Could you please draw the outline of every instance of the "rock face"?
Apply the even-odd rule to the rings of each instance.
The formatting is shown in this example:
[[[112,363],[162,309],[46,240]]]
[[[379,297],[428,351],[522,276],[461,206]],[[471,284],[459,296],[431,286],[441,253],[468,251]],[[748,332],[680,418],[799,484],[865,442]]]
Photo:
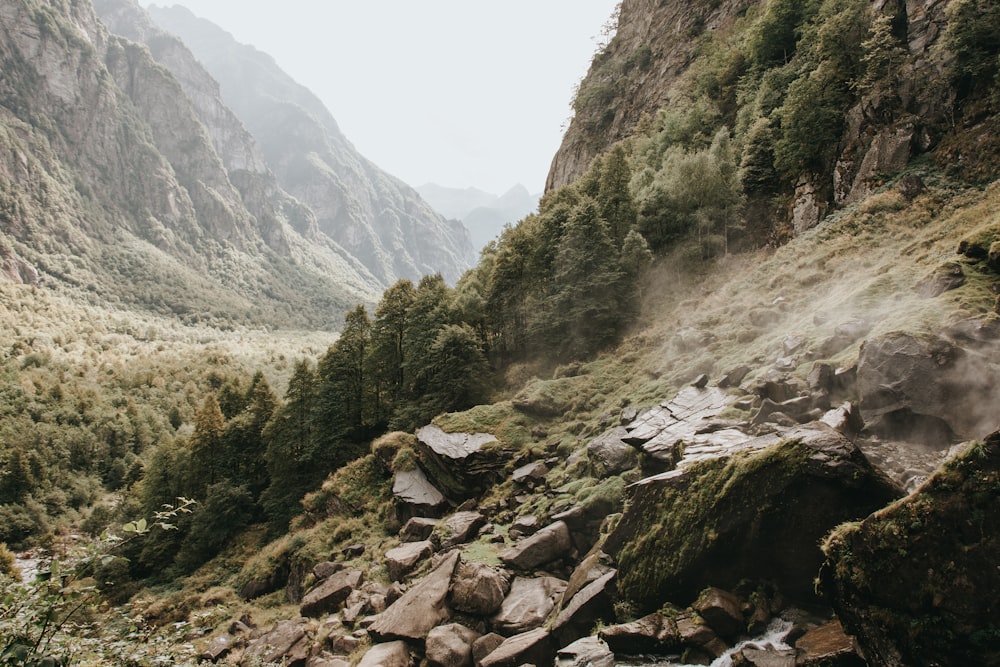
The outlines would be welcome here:
[[[666,600],[686,604],[709,584],[731,589],[742,579],[773,581],[789,598],[813,599],[813,580],[823,559],[817,545],[826,532],[841,522],[862,517],[903,494],[897,486],[875,470],[851,442],[825,425],[817,424],[790,432],[785,442],[767,449],[708,461],[637,482],[628,489],[630,496],[621,520],[604,544],[604,550],[618,560],[620,591],[624,597],[655,608]]]
[[[983,592],[999,590],[1000,580],[997,557],[1000,552],[1000,533],[995,529],[1000,521],[1000,431],[980,443],[971,443],[939,469],[917,492],[857,524],[839,528],[823,546],[828,557],[821,575],[821,591],[831,601],[847,632],[855,636],[869,663],[888,666],[947,664],[998,665],[1000,653],[996,630],[1000,627],[1000,611],[993,595]]]
[[[395,473],[393,487],[393,495],[396,501],[399,512],[406,517],[420,516],[425,517],[440,517],[448,505],[447,500],[444,496],[427,478],[423,471],[418,466],[410,470],[402,470]]]
[[[458,221],[448,221],[434,211],[413,189],[379,169],[356,151],[320,100],[289,77],[269,57],[248,46],[238,44],[227,32],[177,6],[170,8],[150,7],[150,15],[164,29],[179,36],[220,84],[223,99],[258,140],[263,157],[283,188],[315,212],[319,230],[360,260],[384,287],[403,277],[416,281],[424,275],[439,273],[453,284],[477,259],[468,231]]]
[[[990,358],[963,349],[939,336],[895,332],[866,341],[862,346],[858,366],[858,389],[860,394],[862,415],[870,430],[885,436],[937,445],[948,444],[955,435],[966,438],[982,437],[996,426],[995,406],[999,397],[996,379],[1000,371]]]
[[[97,295],[172,315],[200,312],[231,318],[254,318],[327,327],[339,325],[349,304],[375,300],[375,282],[361,266],[334,252],[333,246],[314,243],[296,228],[303,208],[262,180],[241,190],[236,184],[242,175],[227,168],[184,85],[138,44],[107,32],[90,3],[58,0],[38,14],[25,3],[6,3],[0,15],[0,66],[4,70],[2,126],[16,129],[0,138],[2,195],[11,213],[2,232],[16,254],[7,253],[6,272],[24,281],[42,280],[89,286]],[[249,158],[245,174],[261,174]]]

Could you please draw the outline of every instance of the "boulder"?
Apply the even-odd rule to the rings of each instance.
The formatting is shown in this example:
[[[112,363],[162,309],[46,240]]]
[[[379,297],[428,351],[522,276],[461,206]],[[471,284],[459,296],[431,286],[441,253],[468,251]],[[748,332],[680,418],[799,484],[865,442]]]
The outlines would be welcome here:
[[[965,284],[966,278],[962,266],[957,262],[946,262],[936,268],[933,272],[918,283],[915,287],[915,291],[923,298],[934,298],[948,291],[958,288]]]
[[[745,630],[745,623],[739,598],[730,592],[712,587],[703,591],[692,607],[718,635],[729,640],[734,639]]]
[[[428,475],[449,497],[460,499],[473,497],[501,478],[509,456],[503,449],[495,436],[485,433],[449,433],[432,424],[417,430],[417,447],[421,461],[426,467]]]
[[[954,665],[1000,665],[1000,644],[997,631],[1000,626],[1000,570],[997,566],[1000,549],[1000,456],[1000,431],[979,442],[968,443],[931,476],[915,493],[857,523],[845,526],[832,533],[823,546],[827,559],[820,573],[820,589],[831,602],[846,631],[856,639],[869,663],[888,666],[945,664]]]
[[[556,604],[566,587],[566,582],[549,576],[534,578],[516,577],[513,581],[509,592],[501,605],[500,609],[490,620],[495,631],[504,636],[511,636],[540,627],[554,610]]]
[[[534,534],[541,528],[541,523],[539,519],[536,515],[525,515],[519,517],[510,525],[508,533],[512,538],[517,539]]]
[[[541,565],[551,562],[569,555],[572,549],[572,545],[569,529],[564,521],[559,521],[530,536],[521,540],[517,544],[500,554],[500,559],[509,566],[522,570],[531,570]]]
[[[744,664],[756,667],[796,667],[797,663],[796,658],[796,651],[793,649],[781,649],[770,646],[745,646],[738,652]]]
[[[505,639],[502,635],[492,632],[478,638],[473,644],[472,649],[474,664],[479,667],[483,659],[503,643]]]
[[[622,439],[629,433],[625,427],[616,427],[589,442],[587,446],[587,451],[593,475],[598,478],[602,478],[619,474],[632,469],[638,464],[638,451]]]
[[[846,634],[840,620],[833,620],[809,630],[794,643],[797,653],[797,664],[803,667],[821,667],[827,665],[833,665],[837,667],[863,667],[866,663],[856,654],[853,638]]]
[[[222,634],[214,637],[210,640],[200,655],[200,659],[212,662],[217,662],[228,655],[234,644],[234,637],[229,634]]]
[[[402,542],[417,542],[429,539],[438,521],[436,518],[416,517],[411,517],[403,526],[399,532],[399,537]]]
[[[846,348],[860,340],[871,331],[872,323],[863,319],[854,319],[836,326],[833,335],[822,344],[819,351],[821,356],[827,358],[832,357]]]
[[[814,601],[813,579],[823,559],[817,544],[828,531],[845,521],[860,519],[902,495],[902,490],[872,466],[852,442],[822,423],[790,430],[785,441],[771,447],[695,463],[683,469],[645,479],[626,488],[629,496],[623,516],[602,547],[619,563],[618,587],[622,596],[654,609],[668,601],[686,604],[710,584],[733,589],[743,579],[772,581],[790,598]]]
[[[430,556],[434,551],[433,544],[429,540],[405,543],[384,553],[384,562],[391,581],[402,581],[405,576],[416,567],[420,561]]]
[[[400,517],[427,516],[441,516],[448,505],[447,500],[441,492],[430,482],[420,467],[415,467],[408,470],[402,470],[395,473],[393,488],[393,493]]]
[[[328,561],[327,561],[316,564],[312,570],[314,577],[318,580],[322,580],[327,578],[333,574],[344,569],[344,564]]]
[[[511,478],[514,483],[532,487],[540,482],[544,480],[549,471],[548,465],[541,461],[535,461],[524,465],[516,469],[512,474]]]
[[[543,628],[539,628],[508,638],[481,660],[480,667],[517,667],[521,665],[553,665],[556,650],[549,632]]]
[[[510,578],[507,573],[483,563],[461,561],[452,579],[450,597],[451,605],[458,611],[481,616],[488,616],[498,611],[511,588]]]
[[[995,407],[1000,399],[996,378],[1000,372],[988,359],[978,357],[942,338],[931,334],[916,335],[903,332],[894,332],[866,341],[861,349],[858,365],[857,378],[862,416],[872,431],[887,438],[916,441],[938,446],[952,443],[954,434],[964,438],[983,437],[997,426]]]
[[[346,601],[349,596],[362,582],[364,575],[360,570],[350,569],[337,572],[321,582],[318,586],[306,593],[302,600],[299,613],[306,617],[318,617],[331,612],[335,612]]]
[[[243,654],[242,664],[273,663],[279,663],[287,665],[303,665],[309,653],[310,643],[306,631],[306,620],[301,618],[296,620],[280,621],[269,631],[249,644]]]
[[[723,389],[739,386],[750,372],[751,368],[745,365],[741,365],[730,370],[718,381],[717,386]]]
[[[557,652],[555,663],[555,667],[614,667],[615,657],[606,643],[597,637],[586,637],[576,641]]]
[[[459,511],[438,522],[431,536],[431,541],[442,551],[457,545],[464,544],[476,536],[477,531],[484,525],[486,521],[484,516],[478,512],[472,511]]]
[[[350,662],[342,657],[338,657],[322,651],[320,654],[311,657],[305,662],[305,667],[351,667]]]
[[[566,645],[588,635],[599,622],[608,622],[614,618],[614,610],[613,606],[616,592],[614,582],[617,572],[612,570],[588,584],[564,603],[551,627],[552,635],[559,645]]]
[[[459,553],[455,551],[445,556],[433,571],[411,588],[377,617],[374,623],[368,628],[369,632],[376,641],[387,641],[397,639],[418,642],[422,642],[430,630],[450,617],[451,612],[447,605],[446,600],[452,576],[459,560]]]
[[[392,641],[387,643],[375,644],[362,657],[357,667],[410,667],[413,662],[408,646],[404,641]]]
[[[631,622],[613,625],[602,628],[599,632],[599,637],[616,653],[631,655],[636,655],[648,653],[660,653],[676,647],[676,627],[663,614],[656,612]]]
[[[442,667],[471,667],[473,663],[472,645],[481,635],[473,630],[457,623],[436,626],[428,635],[425,644],[425,657],[430,664]]]

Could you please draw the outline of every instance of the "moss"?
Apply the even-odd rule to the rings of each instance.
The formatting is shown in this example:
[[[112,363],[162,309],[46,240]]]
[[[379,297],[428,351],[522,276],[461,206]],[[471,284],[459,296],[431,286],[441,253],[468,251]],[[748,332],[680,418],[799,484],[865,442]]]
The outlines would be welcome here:
[[[403,447],[397,451],[392,460],[391,469],[394,473],[411,471],[416,470],[418,458],[414,450],[409,447]]]

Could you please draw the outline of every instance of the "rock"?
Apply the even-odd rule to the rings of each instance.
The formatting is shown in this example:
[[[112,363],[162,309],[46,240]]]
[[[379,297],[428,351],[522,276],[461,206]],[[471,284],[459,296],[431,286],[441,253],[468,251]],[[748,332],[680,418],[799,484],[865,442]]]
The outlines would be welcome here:
[[[517,667],[521,665],[549,665],[553,664],[556,649],[548,632],[543,628],[540,628],[508,638],[495,649],[482,659],[480,667]]]
[[[303,597],[299,612],[306,617],[318,617],[337,610],[347,599],[350,594],[361,584],[364,576],[360,570],[350,569],[335,573],[311,590]]]
[[[599,636],[616,653],[635,655],[649,653],[661,653],[676,647],[677,632],[675,627],[671,627],[664,616],[657,612],[643,617],[635,621],[610,626],[600,629]]]
[[[551,633],[559,645],[565,645],[589,634],[598,622],[608,622],[614,618],[615,587],[614,582],[617,571],[611,570],[598,579],[588,584],[571,598],[568,603],[564,602],[561,609],[551,627]]]
[[[468,562],[462,561],[458,566],[452,579],[450,597],[451,604],[458,611],[481,616],[488,616],[498,611],[511,588],[510,577],[505,573],[483,563]]]
[[[367,629],[376,641],[384,641],[399,639],[418,642],[423,640],[431,629],[450,617],[451,613],[446,601],[451,579],[459,560],[459,553],[455,551],[445,556],[433,571],[407,591],[384,612],[378,616],[376,621]]]
[[[593,550],[582,560],[574,570],[563,593],[560,605],[565,607],[572,598],[586,586],[602,577],[615,569],[609,565],[610,557],[601,550]]]
[[[634,468],[638,463],[638,452],[634,447],[623,440],[628,434],[626,427],[618,427],[608,431],[589,442],[587,446],[587,452],[593,474],[596,478],[602,478],[620,474]]]
[[[350,662],[343,658],[332,655],[324,651],[318,655],[310,657],[305,663],[305,667],[351,667]]]
[[[434,627],[427,636],[425,647],[425,656],[430,664],[442,667],[471,667],[473,663],[472,647],[474,643],[481,635],[473,630],[456,623]]]
[[[503,636],[496,633],[489,633],[477,639],[473,644],[472,649],[474,664],[478,667],[486,656],[493,651],[503,643],[505,639]]]
[[[874,468],[852,442],[823,424],[815,424],[791,430],[781,444],[723,459],[707,460],[680,470],[648,478],[626,488],[629,498],[621,519],[602,546],[619,564],[618,586],[622,597],[656,609],[666,600],[685,604],[710,584],[733,589],[743,579],[773,581],[779,590],[793,599],[814,600],[813,578],[823,560],[817,544],[833,526],[865,516],[902,495],[902,490]]]
[[[997,566],[1000,549],[1000,501],[1000,432],[995,432],[980,443],[968,443],[932,475],[915,493],[857,523],[839,528],[823,544],[827,559],[820,573],[820,587],[825,597],[830,600],[847,633],[855,637],[870,665],[998,665],[996,629],[1000,627],[1000,607],[995,603],[1000,591],[1000,570]]]
[[[772,647],[768,647],[762,648],[754,646],[746,646],[739,652],[747,664],[756,667],[796,667],[796,653],[794,649],[779,649]]]
[[[924,298],[934,298],[948,291],[958,288],[965,284],[966,278],[961,265],[956,262],[946,262],[938,267],[928,276],[915,286],[916,293]]]
[[[864,427],[864,423],[859,410],[856,405],[851,402],[846,402],[839,407],[825,413],[821,419],[821,421],[847,437],[852,438],[858,435]]]
[[[535,515],[525,515],[517,518],[510,526],[508,533],[512,538],[517,539],[534,534],[540,529],[541,525],[539,518]]]
[[[473,497],[493,483],[500,480],[509,455],[500,447],[496,437],[486,433],[447,433],[434,424],[419,429],[416,434],[421,461],[426,461],[428,474],[449,497],[460,499]]]
[[[341,552],[347,559],[359,557],[364,554],[366,547],[364,544],[351,544],[342,548]]]
[[[431,536],[431,541],[436,545],[438,549],[443,551],[460,544],[464,544],[472,539],[480,528],[485,524],[485,517],[477,511],[460,511],[449,516],[438,523]]]
[[[514,546],[500,554],[500,559],[507,565],[522,570],[530,570],[568,555],[572,551],[572,546],[569,529],[566,523],[561,520],[541,530],[537,533],[521,540]]]
[[[287,556],[266,576],[250,580],[241,586],[240,591],[240,597],[247,601],[268,594],[286,587],[290,571],[290,567]]]
[[[344,564],[334,562],[326,561],[316,564],[313,568],[313,574],[316,579],[321,580],[325,579],[331,576],[331,575],[344,569]]]
[[[543,481],[548,473],[549,469],[544,462],[538,461],[526,464],[516,469],[512,474],[512,480],[514,483],[532,486],[537,483]]]
[[[797,664],[804,667],[818,667],[831,663],[838,666],[858,665],[860,667],[865,664],[857,654],[854,648],[854,640],[844,632],[843,626],[839,620],[834,620],[808,631],[794,643],[797,651]]]
[[[401,581],[422,560],[430,556],[434,551],[433,544],[428,540],[418,542],[409,542],[390,550],[384,554],[384,562],[391,581]]]
[[[399,537],[402,542],[416,542],[428,540],[438,522],[437,518],[413,517],[408,520],[400,530]]]
[[[226,656],[232,648],[234,643],[234,637],[228,634],[223,634],[212,638],[200,655],[201,659],[213,662],[217,662]]]
[[[586,637],[576,641],[557,652],[555,663],[555,667],[614,667],[615,657],[606,643],[597,637]]]
[[[709,588],[702,592],[692,607],[718,635],[731,641],[745,631],[745,621],[740,606],[740,599],[731,593],[717,588]]]
[[[815,362],[807,377],[807,384],[812,391],[824,391],[829,392],[833,390],[834,368],[830,365],[825,363]]]
[[[723,389],[739,386],[752,369],[748,366],[744,365],[740,365],[726,373],[723,378],[718,381],[717,386]]]
[[[697,615],[690,613],[683,613],[673,619],[676,635],[676,640],[682,645],[697,648],[713,658],[717,658],[724,654],[729,648],[725,641],[719,638],[712,628],[703,622]],[[665,628],[671,627],[665,624]]]
[[[860,319],[854,319],[839,325],[835,328],[833,336],[826,340],[820,347],[820,353],[822,357],[830,358],[840,352],[850,345],[860,340],[870,332],[872,324],[866,320]]]
[[[496,632],[505,636],[510,636],[525,632],[539,627],[544,623],[555,607],[557,601],[567,586],[565,581],[548,576],[534,578],[515,577],[508,594],[501,605],[500,609],[491,619],[491,623]]]
[[[363,639],[350,635],[332,637],[330,641],[331,650],[343,655],[349,655],[355,651],[362,643]]]
[[[402,515],[407,517],[418,516],[440,516],[447,506],[447,500],[441,492],[430,482],[419,466],[412,469],[399,471],[395,473],[393,488],[393,494]]]
[[[309,652],[309,642],[306,632],[305,618],[296,620],[279,621],[270,631],[250,643],[244,652],[242,664],[254,664],[254,660],[265,663],[280,663],[289,665],[304,664]]]
[[[621,410],[619,422],[624,427],[634,421],[638,415],[638,409],[633,406],[627,406]]]
[[[569,528],[572,547],[579,553],[587,553],[596,542],[600,535],[601,526],[609,515],[620,511],[622,499],[614,496],[596,496],[590,498],[585,504],[577,505],[551,516],[554,522],[565,522]],[[569,556],[573,556],[572,550]]]
[[[986,359],[975,356],[944,339],[931,334],[917,335],[901,332],[895,332],[869,340],[862,346],[858,364],[858,388],[862,415],[870,430],[886,438],[923,442],[935,446],[943,446],[953,441],[953,433],[964,438],[984,437],[996,424],[995,406],[1000,400],[996,378],[1000,371]]]
[[[407,644],[403,641],[393,641],[385,643],[375,644],[362,657],[357,667],[410,667],[413,662]]]
[[[695,380],[691,382],[691,386],[700,389],[707,387],[710,379],[707,374],[701,374],[695,378]]]

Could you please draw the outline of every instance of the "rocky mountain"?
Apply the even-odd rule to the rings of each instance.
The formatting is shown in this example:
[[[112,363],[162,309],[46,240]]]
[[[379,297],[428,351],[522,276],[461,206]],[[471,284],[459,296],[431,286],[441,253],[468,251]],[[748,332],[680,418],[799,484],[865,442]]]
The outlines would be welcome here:
[[[469,230],[474,246],[480,249],[499,235],[505,225],[514,224],[537,209],[539,197],[531,195],[523,185],[518,184],[500,196],[488,193],[472,188],[461,189],[449,188],[432,184],[426,184],[417,188],[422,197],[444,216],[461,220]]]
[[[4,4],[0,18],[3,41],[0,51],[4,74],[0,99],[5,159],[0,166],[5,267],[8,277],[81,290],[84,296],[192,318],[286,326],[339,326],[343,311],[357,302],[372,302],[378,282],[341,247],[315,233],[315,218],[308,209],[281,191],[256,155],[241,126],[225,113],[208,77],[196,68],[188,69],[191,90],[200,85],[201,96],[191,97],[176,77],[154,60],[147,48],[108,32],[88,2],[39,3],[29,0]],[[183,62],[181,45],[167,42],[163,50]]]
[[[344,135],[323,103],[279,68],[270,57],[249,46],[239,44],[228,33],[179,6],[168,8],[151,6],[148,13],[163,30],[178,35],[219,84],[223,101],[234,111],[259,144],[262,159],[275,174],[280,186],[315,212],[319,229],[363,262],[385,287],[401,278],[419,279],[423,275],[439,272],[452,284],[475,262],[476,254],[465,227],[436,213],[410,186],[387,174],[358,153]],[[164,61],[165,67],[172,68],[171,61]]]

